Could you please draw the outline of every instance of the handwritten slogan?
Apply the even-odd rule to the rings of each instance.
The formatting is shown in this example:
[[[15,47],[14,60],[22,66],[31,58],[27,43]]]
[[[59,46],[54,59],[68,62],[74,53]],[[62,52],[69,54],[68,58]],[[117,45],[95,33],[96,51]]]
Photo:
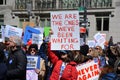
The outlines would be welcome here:
[[[78,79],[76,80],[98,80],[100,71],[99,66],[97,61],[96,63],[93,59],[92,61],[89,61],[80,65],[79,65],[76,67],[78,72]]]
[[[80,48],[80,38],[79,34],[80,36],[79,31],[79,12],[77,11],[72,11],[74,12],[70,11],[60,11],[55,12],[51,12],[51,26],[53,33],[53,35],[51,35],[51,50],[79,50]]]

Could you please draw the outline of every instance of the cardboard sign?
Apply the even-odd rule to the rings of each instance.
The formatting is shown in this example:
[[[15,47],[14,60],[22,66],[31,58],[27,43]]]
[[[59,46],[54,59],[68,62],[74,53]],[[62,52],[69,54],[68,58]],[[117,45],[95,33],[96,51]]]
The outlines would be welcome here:
[[[78,79],[76,80],[98,80],[100,71],[99,66],[97,61],[96,63],[93,59],[92,61],[89,61],[80,65],[79,65],[76,67],[78,72]]]
[[[24,31],[20,28],[18,28],[8,25],[6,25],[5,30],[5,37],[16,36],[22,37],[22,33]]]
[[[27,56],[27,70],[34,70],[36,68],[40,69],[40,57],[38,56]]]
[[[51,35],[51,50],[80,50],[80,40],[79,25],[79,12],[77,11],[72,12],[74,11],[55,11],[57,12],[53,11],[55,12],[51,12],[51,26],[53,33],[53,35]]]

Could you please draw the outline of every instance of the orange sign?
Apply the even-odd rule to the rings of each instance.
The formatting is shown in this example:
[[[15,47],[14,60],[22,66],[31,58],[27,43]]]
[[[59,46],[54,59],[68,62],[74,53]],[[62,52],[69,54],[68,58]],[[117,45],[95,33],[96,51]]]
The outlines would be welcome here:
[[[35,23],[33,22],[23,22],[22,25],[23,31],[28,24],[30,26],[33,27],[35,26]]]

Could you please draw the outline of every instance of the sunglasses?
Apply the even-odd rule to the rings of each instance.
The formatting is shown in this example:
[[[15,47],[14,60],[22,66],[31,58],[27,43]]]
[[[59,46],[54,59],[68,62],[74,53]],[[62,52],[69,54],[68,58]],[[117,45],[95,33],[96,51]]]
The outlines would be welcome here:
[[[30,52],[32,51],[36,52],[36,49],[32,48],[31,47]]]
[[[97,47],[98,48],[94,48],[97,50],[101,49]]]

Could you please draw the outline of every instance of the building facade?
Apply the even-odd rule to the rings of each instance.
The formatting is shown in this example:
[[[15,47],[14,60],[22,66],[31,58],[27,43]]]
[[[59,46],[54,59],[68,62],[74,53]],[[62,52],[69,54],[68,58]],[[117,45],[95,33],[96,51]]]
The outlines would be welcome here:
[[[119,31],[120,25],[120,14],[119,16],[120,10],[120,1],[118,0],[1,0],[0,5],[0,25],[11,25],[19,27],[23,27],[22,23],[25,22],[34,22],[35,26],[46,27],[50,27],[50,12],[53,11],[74,11],[79,10],[80,18],[81,20],[84,16],[84,6],[86,9],[86,14],[87,16],[86,21],[89,22],[90,25],[86,27],[88,32],[87,35],[86,39],[89,40],[93,40],[93,36],[98,32],[106,34],[106,40],[109,40],[110,36],[112,36],[115,43],[116,42],[120,42],[120,29]]]

